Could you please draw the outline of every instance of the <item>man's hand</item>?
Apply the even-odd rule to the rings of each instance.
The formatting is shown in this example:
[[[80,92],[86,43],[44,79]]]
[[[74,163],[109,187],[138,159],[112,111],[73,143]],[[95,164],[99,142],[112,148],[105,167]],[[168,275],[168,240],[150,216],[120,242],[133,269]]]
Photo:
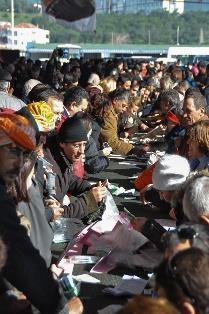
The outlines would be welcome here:
[[[129,139],[127,138],[120,138],[120,140],[126,143],[129,143]]]
[[[83,305],[80,299],[81,298],[75,297],[74,297],[70,299],[67,303],[69,310],[69,314],[82,314],[84,309],[83,310]]]
[[[142,145],[137,145],[132,149],[131,153],[135,155],[140,156],[144,155],[146,152],[150,150],[150,145],[146,144]]]
[[[139,231],[137,232],[142,232],[144,225],[147,220],[147,218],[143,217],[137,217],[131,220],[131,224],[134,230]]]
[[[106,189],[101,182],[100,180],[98,184],[96,187],[94,187],[90,190],[92,193],[96,202],[98,203],[102,201],[106,194]]]
[[[103,148],[102,151],[103,155],[105,156],[109,156],[112,151],[112,148],[110,147],[105,147],[107,148]]]
[[[52,220],[60,219],[58,218],[62,217],[64,210],[61,206],[61,204],[56,200],[50,199],[45,201],[45,206],[52,209],[53,211],[53,213]]]
[[[52,220],[56,220],[62,217],[63,213],[64,213],[64,209],[62,207],[58,207],[56,208],[52,208],[53,212],[53,216]]]
[[[149,129],[149,128],[146,124],[142,123],[141,123],[139,128],[144,131]]]

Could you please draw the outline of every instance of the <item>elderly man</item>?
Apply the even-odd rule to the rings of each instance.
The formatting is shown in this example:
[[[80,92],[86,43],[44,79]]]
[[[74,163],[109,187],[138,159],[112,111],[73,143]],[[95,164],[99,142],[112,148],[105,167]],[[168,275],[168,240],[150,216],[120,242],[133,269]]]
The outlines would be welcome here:
[[[23,165],[25,153],[28,153],[35,149],[35,139],[34,130],[26,119],[20,116],[13,114],[0,114],[0,198],[1,208],[0,231],[2,237],[8,249],[7,253],[8,257],[4,268],[2,272],[3,277],[24,294],[31,303],[42,313],[59,313],[62,309],[64,313],[69,313],[70,304],[66,304],[66,301],[60,291],[58,283],[53,278],[51,273],[47,270],[45,262],[41,257],[38,252],[33,246],[24,227],[20,225],[20,222],[16,212],[16,205],[13,199],[8,193],[7,189],[18,175]],[[75,313],[82,313],[82,306],[77,298],[79,311]]]
[[[160,193],[160,198],[169,203],[172,203],[173,198],[176,192],[186,180],[189,175],[190,171],[190,167],[188,161],[183,157],[176,155],[166,154],[157,162],[153,171],[152,177],[153,187]],[[161,249],[160,239],[165,230],[161,229],[159,225],[157,226],[155,221],[148,219],[137,218],[132,220],[132,224],[135,229],[141,232]],[[176,217],[179,219],[179,213],[175,212]],[[152,233],[154,229],[157,233]]]
[[[205,97],[197,90],[193,89],[189,88],[191,89],[188,89],[185,95],[183,107],[184,119],[184,123],[187,128],[192,126],[195,123],[201,120],[205,120],[208,119],[207,104]]]
[[[3,69],[0,69],[0,108],[6,108],[11,109],[15,111],[19,110],[26,105],[25,104],[25,103],[19,99],[9,94],[10,90],[10,83],[12,79],[12,78],[11,74],[7,71]]]
[[[53,171],[57,174],[56,187],[56,199],[62,204],[64,196],[68,193],[77,197],[74,201],[73,199],[68,206],[64,206],[64,217],[74,217],[81,218],[98,209],[98,203],[101,202],[105,194],[105,187],[100,185],[93,188],[87,180],[83,180],[72,174],[72,163],[79,160],[83,157],[87,138],[87,132],[84,125],[77,115],[64,121],[57,137],[53,136],[47,140],[46,148],[44,153],[46,160],[53,165]]]
[[[197,223],[201,223],[209,225],[209,193],[208,195],[209,189],[209,176],[202,175],[196,175],[187,183],[183,199],[183,209],[184,213],[189,220],[189,221]]]
[[[77,112],[84,111],[86,111],[88,107],[89,100],[89,96],[87,91],[81,87],[77,86],[75,86],[66,91],[66,92],[64,95],[64,105],[66,109],[68,114],[70,117],[74,116]]]

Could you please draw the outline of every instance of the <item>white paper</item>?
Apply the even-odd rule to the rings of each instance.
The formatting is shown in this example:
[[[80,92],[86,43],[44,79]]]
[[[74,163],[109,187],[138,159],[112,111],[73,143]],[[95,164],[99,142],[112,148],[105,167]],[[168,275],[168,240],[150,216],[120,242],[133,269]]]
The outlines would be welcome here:
[[[133,257],[133,264],[136,266],[143,267],[143,268],[152,270],[153,269],[157,266],[158,266],[161,261],[163,257],[163,254],[156,248],[151,248],[144,250],[140,253],[142,254],[135,254]]]
[[[176,228],[176,221],[172,219],[156,219],[156,221],[168,231],[175,230]]]
[[[67,259],[63,258],[58,265],[58,267],[63,269],[65,274],[70,274],[71,276],[73,272],[74,264],[72,263],[70,263],[69,259]]]
[[[120,165],[125,165],[140,166],[144,166],[147,164],[144,162],[136,162],[131,160],[129,161],[119,162]]]
[[[112,159],[119,159],[123,160],[126,158],[123,156],[118,156],[120,155],[116,156],[109,155],[109,157],[107,158]]]
[[[134,276],[124,275],[122,279],[115,288],[105,288],[103,291],[107,293],[111,294],[115,296],[130,295],[136,295],[142,293],[147,284],[148,281],[136,276]]]
[[[99,283],[100,281],[99,279],[95,278],[92,276],[88,274],[80,274],[82,275],[73,276],[73,280],[74,279],[80,282],[95,283]]]

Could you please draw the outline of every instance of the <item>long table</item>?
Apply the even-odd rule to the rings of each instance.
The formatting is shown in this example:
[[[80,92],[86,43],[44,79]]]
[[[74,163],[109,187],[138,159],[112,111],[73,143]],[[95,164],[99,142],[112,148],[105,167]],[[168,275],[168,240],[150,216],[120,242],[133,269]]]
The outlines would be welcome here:
[[[96,314],[98,310],[103,308],[111,304],[123,304],[128,300],[125,298],[118,298],[107,295],[103,293],[103,288],[116,285],[124,274],[133,275],[137,275],[143,278],[146,278],[146,272],[141,268],[130,269],[125,267],[119,267],[106,274],[99,274],[91,273],[92,276],[100,280],[100,284],[81,283],[80,296],[83,302],[86,314]],[[145,168],[145,164],[132,161],[124,160],[119,157],[110,158],[110,163],[108,169],[96,175],[89,175],[89,180],[95,182],[108,179],[110,183],[122,186],[126,189],[130,189],[133,188],[133,181],[135,176]],[[122,197],[114,197],[116,203],[119,209],[122,210],[124,206],[134,215],[152,218],[168,218],[168,213],[152,206],[140,204],[138,196],[134,199],[129,199]],[[92,265],[74,264],[73,275],[88,273]],[[65,244],[57,245],[57,253],[64,249]]]

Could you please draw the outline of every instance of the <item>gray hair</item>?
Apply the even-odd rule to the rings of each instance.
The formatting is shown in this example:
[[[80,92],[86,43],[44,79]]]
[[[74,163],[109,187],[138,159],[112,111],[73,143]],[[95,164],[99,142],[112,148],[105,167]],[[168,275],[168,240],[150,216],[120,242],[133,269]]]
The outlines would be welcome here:
[[[203,177],[198,177],[188,183],[185,192],[183,199],[183,211],[189,220],[190,221],[195,222],[199,222],[202,215],[209,215],[209,177],[207,176],[201,176]]]
[[[11,84],[7,81],[5,81],[1,80],[0,83],[0,91],[7,92],[8,89],[10,85]]]

